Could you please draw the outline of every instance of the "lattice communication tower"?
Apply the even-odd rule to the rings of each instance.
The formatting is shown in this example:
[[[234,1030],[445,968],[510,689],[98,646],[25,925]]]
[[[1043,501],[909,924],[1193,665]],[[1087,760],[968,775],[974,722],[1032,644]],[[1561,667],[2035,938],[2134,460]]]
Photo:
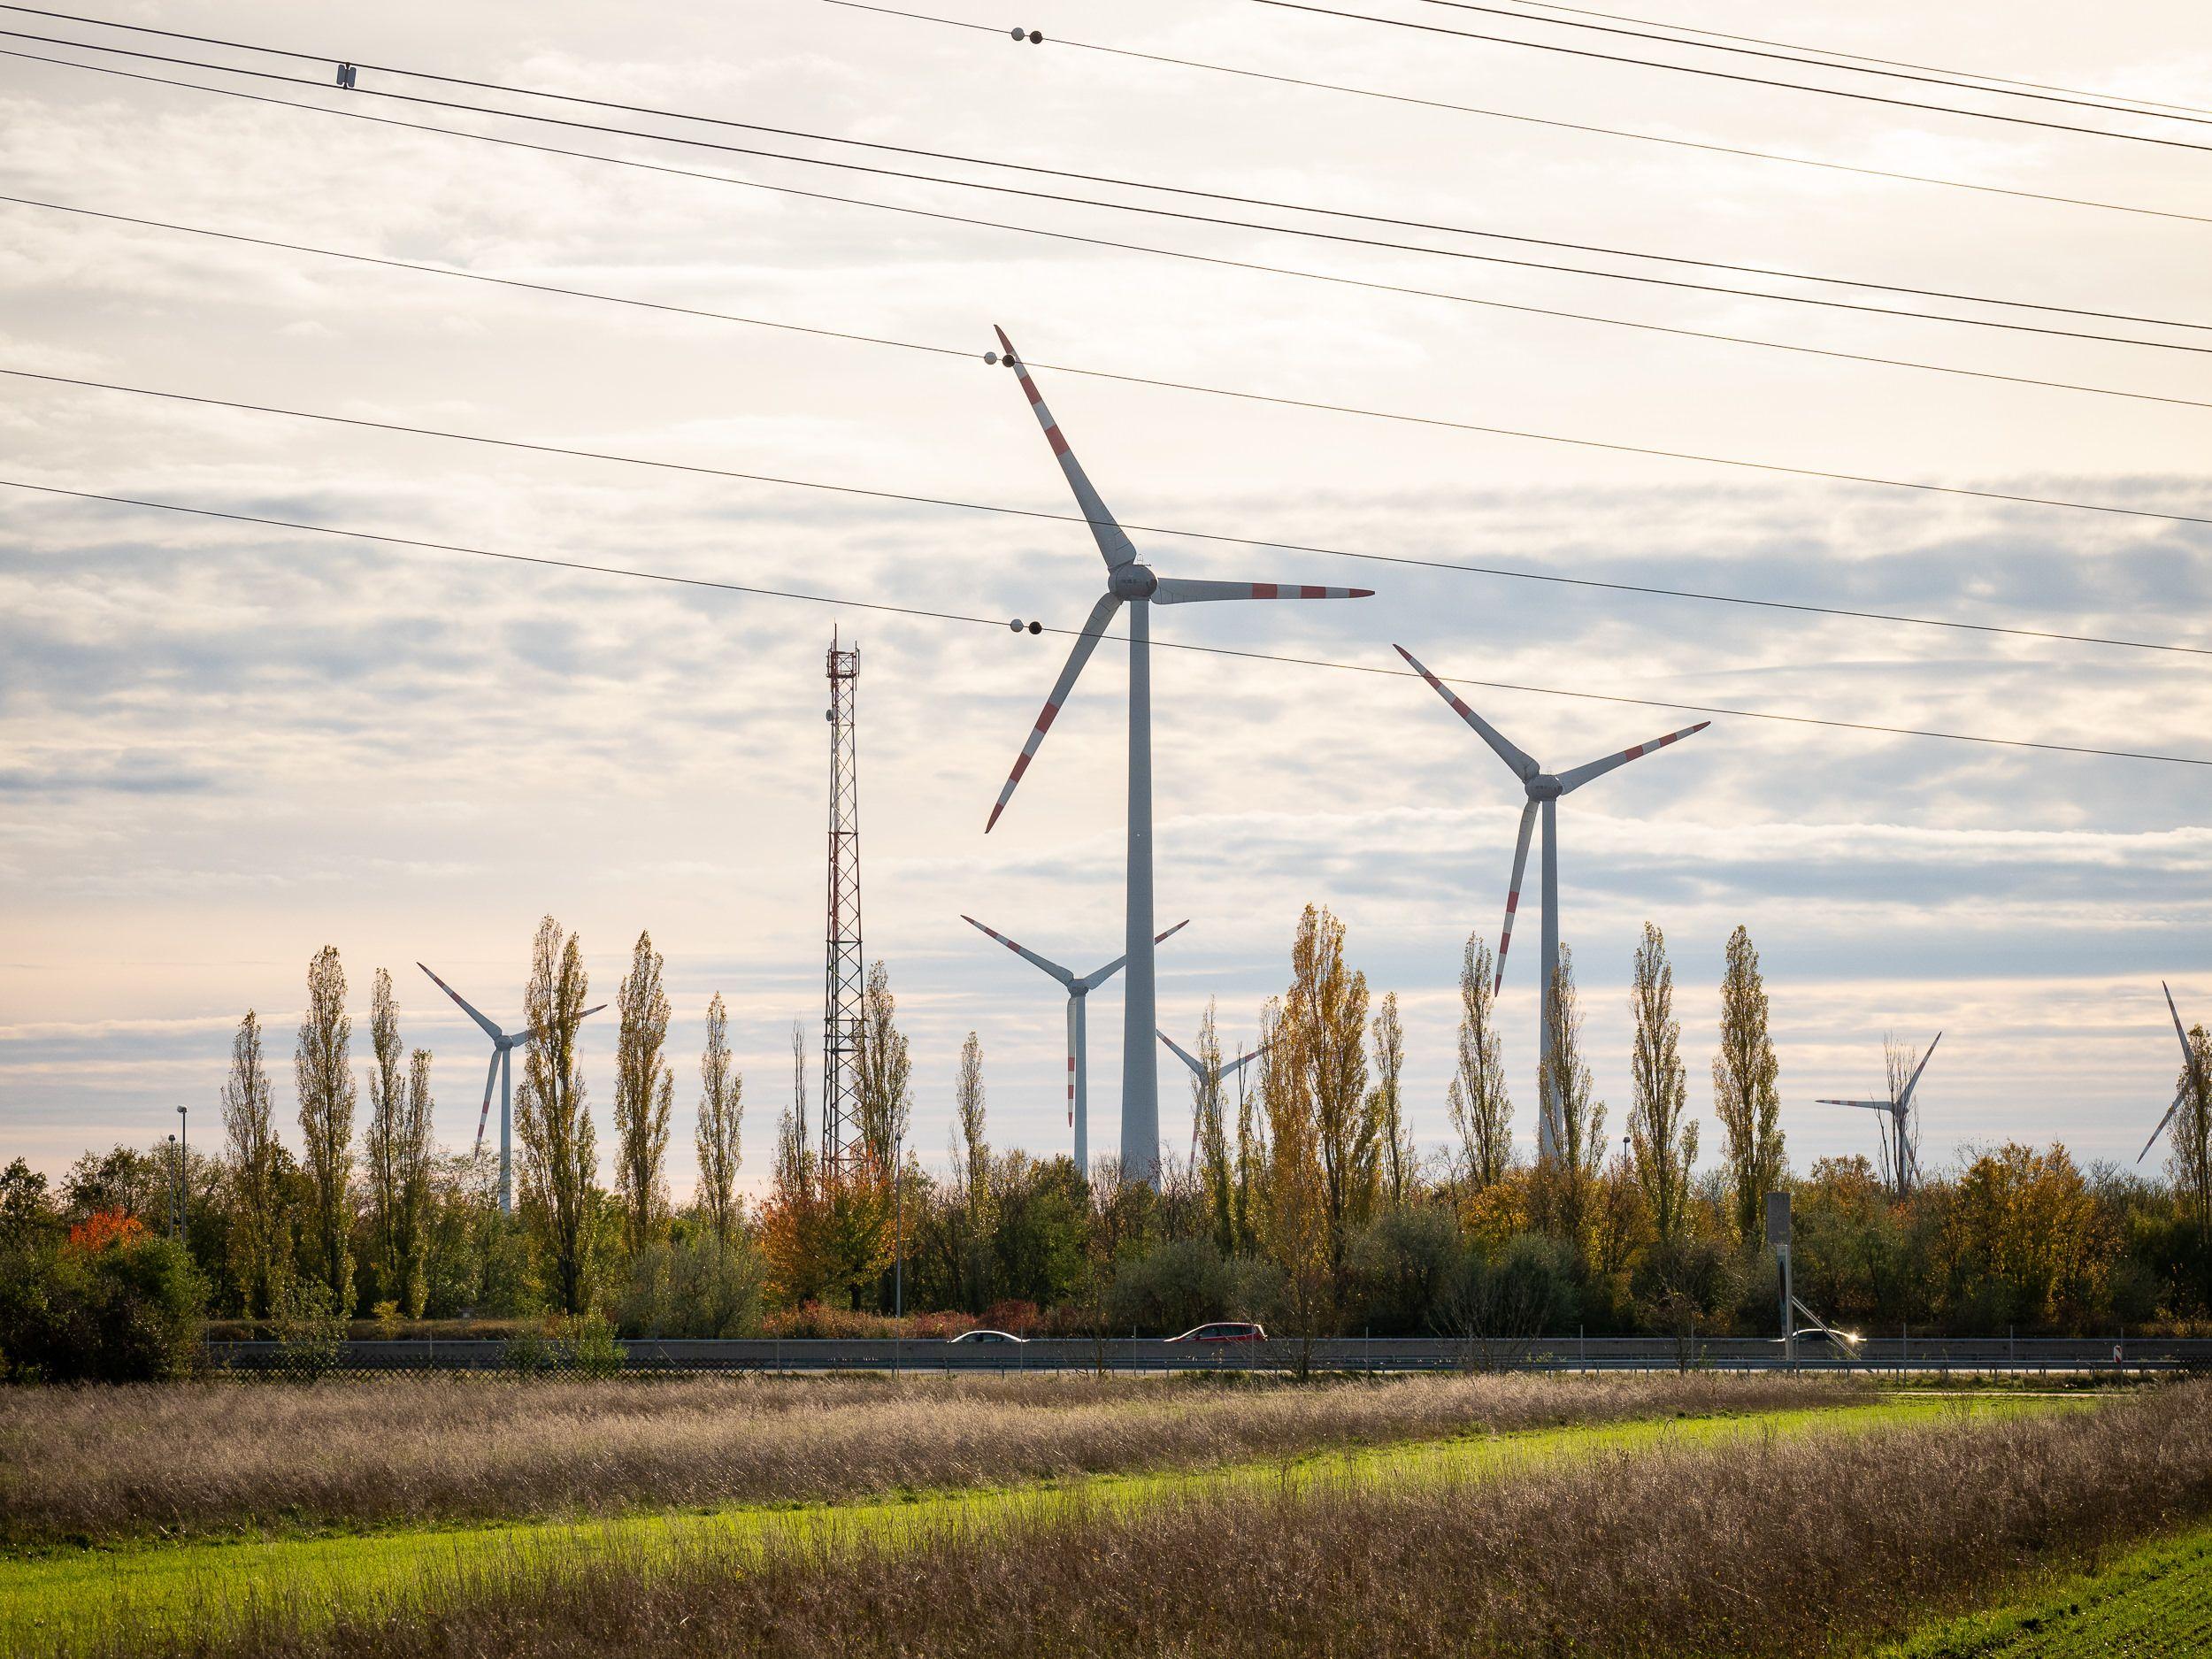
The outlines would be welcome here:
[[[864,1155],[857,1065],[865,973],[863,943],[859,866],[856,700],[860,664],[858,649],[841,649],[835,633],[826,660],[830,697],[826,717],[830,726],[830,783],[828,823],[821,1154],[825,1171],[836,1171]]]

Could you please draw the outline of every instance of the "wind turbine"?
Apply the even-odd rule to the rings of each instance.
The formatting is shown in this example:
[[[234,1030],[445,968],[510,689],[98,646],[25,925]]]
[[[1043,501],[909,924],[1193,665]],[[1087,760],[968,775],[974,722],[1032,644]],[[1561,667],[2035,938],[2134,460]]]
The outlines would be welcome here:
[[[1710,722],[1702,722],[1562,773],[1551,774],[1474,711],[1402,645],[1394,648],[1521,780],[1525,794],[1497,961],[1494,994],[1502,985],[1532,829],[1540,805],[1543,827],[1541,876],[1543,916],[1540,997],[1540,1158],[1550,1160],[1556,1149],[1555,1107],[1548,1080],[1551,1032],[1549,1005],[1557,964],[1559,936],[1555,810],[1558,798],[1623,764],[1706,729]]]
[[[1909,1194],[1910,1178],[1916,1174],[1916,1161],[1908,1132],[1912,1097],[1921,1076],[1943,1034],[1939,1030],[1901,1089],[1896,1089],[1889,1098],[1876,1100],[1822,1099],[1816,1103],[1839,1105],[1887,1112],[1893,1120],[1885,1133],[1889,1136],[1897,1197],[1901,1200]]]
[[[1263,1044],[1232,1061],[1221,1060],[1210,1068],[1179,1045],[1162,1030],[1157,1034],[1161,1041],[1186,1065],[1202,1086],[1210,1089],[1232,1076],[1239,1077],[1240,1105],[1241,1110],[1243,1087],[1242,1073],[1247,1066],[1265,1053],[1271,1044]],[[1194,1123],[1194,1148],[1196,1141],[1197,1126]]]
[[[534,1041],[542,1033],[535,1027],[511,1033],[505,1033],[419,961],[418,966],[491,1038],[494,1045],[475,1145],[481,1149],[494,1082],[498,1084],[501,1109],[499,1209],[502,1214],[512,1213],[511,1052]],[[603,1010],[605,1003],[583,1010],[579,1019]]]
[[[2183,1027],[2169,987],[2162,980],[2162,989],[2165,994],[2175,1028],[2184,1051],[2186,1079],[2166,1114],[2162,1118],[2138,1158],[2139,1165],[2183,1107],[2193,1089],[2201,1102],[2207,1099],[2208,1081],[2200,1064],[2199,1058]]]
[[[1002,329],[996,335],[1076,498],[1107,567],[1106,591],[1096,602],[987,821],[986,833],[995,825],[1118,607],[1129,606],[1130,671],[1128,722],[1125,953],[1128,976],[1125,1006],[1121,1153],[1125,1178],[1153,1181],[1160,1156],[1156,1054],[1142,1034],[1156,1028],[1152,840],[1151,713],[1149,657],[1151,605],[1230,600],[1352,598],[1368,596],[1372,590],[1331,587],[1161,578],[1145,565],[1085,473]]]
[[[963,919],[1058,981],[1068,992],[1067,1026],[1069,1122],[1074,1133],[1074,1159],[1078,1171],[1087,1180],[1089,1175],[1087,1105],[1087,1037],[1086,1010],[1087,993],[1106,982],[1126,964],[1125,955],[1087,975],[1080,975],[1030,950],[964,913]],[[1156,945],[1189,924],[1188,918],[1154,937]]]

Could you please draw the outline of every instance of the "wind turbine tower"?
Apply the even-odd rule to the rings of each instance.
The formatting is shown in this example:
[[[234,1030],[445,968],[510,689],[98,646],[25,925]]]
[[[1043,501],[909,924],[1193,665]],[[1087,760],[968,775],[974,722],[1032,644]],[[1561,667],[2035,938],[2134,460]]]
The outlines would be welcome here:
[[[1912,1179],[1917,1177],[1916,1158],[1909,1129],[1913,1096],[1924,1071],[1943,1034],[1939,1030],[1900,1088],[1895,1070],[1892,1073],[1892,1093],[1887,1098],[1877,1100],[1823,1099],[1816,1103],[1839,1105],[1887,1112],[1892,1121],[1885,1129],[1886,1160],[1890,1165],[1896,1197],[1901,1201],[1909,1194]]]
[[[493,1089],[496,1083],[500,1102],[500,1150],[499,1210],[503,1216],[512,1213],[511,1052],[532,1042],[543,1033],[539,1028],[527,1028],[513,1033],[504,1032],[419,961],[417,965],[492,1040],[493,1048],[475,1144],[480,1151],[486,1129]],[[604,1009],[605,1003],[586,1010],[577,1017],[580,1019]]]
[[[1162,1030],[1157,1034],[1161,1042],[1182,1062],[1202,1087],[1210,1089],[1234,1075],[1239,1080],[1239,1106],[1241,1112],[1244,1087],[1243,1074],[1247,1067],[1266,1052],[1272,1043],[1263,1044],[1232,1060],[1222,1058],[1210,1068],[1197,1056],[1179,1046]],[[1196,1126],[1194,1123],[1194,1147],[1196,1140]]]
[[[823,1048],[821,1162],[825,1172],[837,1170],[864,1154],[857,1066],[865,985],[861,911],[856,712],[860,660],[857,648],[841,649],[835,630],[826,658],[830,756]]]
[[[1551,996],[1557,967],[1559,944],[1556,809],[1558,799],[1617,767],[1708,728],[1705,721],[1561,773],[1552,774],[1479,715],[1401,645],[1394,649],[1517,775],[1525,794],[1497,960],[1494,994],[1501,987],[1533,827],[1540,808],[1542,822],[1541,878],[1542,896],[1541,979],[1538,1008],[1540,1081],[1539,1156],[1547,1162],[1555,1156],[1557,1145],[1557,1104],[1550,1087]]]
[[[1100,498],[1002,329],[997,337],[1082,512],[1106,566],[1106,591],[1097,599],[987,822],[986,833],[995,825],[1117,611],[1128,606],[1130,665],[1127,754],[1127,822],[1125,950],[1127,964],[1123,1053],[1121,1158],[1125,1178],[1156,1184],[1160,1153],[1156,1052],[1146,1038],[1156,1029],[1149,652],[1151,605],[1235,600],[1349,598],[1369,596],[1371,589],[1163,578],[1141,561],[1134,546]]]
[[[1067,1053],[1069,1125],[1073,1133],[1073,1157],[1078,1171],[1087,1181],[1090,1172],[1087,1100],[1087,1000],[1088,993],[1109,980],[1126,964],[1125,955],[1087,975],[1078,976],[1070,970],[1032,951],[964,913],[963,919],[1059,982],[1067,992]],[[1188,918],[1155,936],[1154,944],[1162,942],[1188,924]]]

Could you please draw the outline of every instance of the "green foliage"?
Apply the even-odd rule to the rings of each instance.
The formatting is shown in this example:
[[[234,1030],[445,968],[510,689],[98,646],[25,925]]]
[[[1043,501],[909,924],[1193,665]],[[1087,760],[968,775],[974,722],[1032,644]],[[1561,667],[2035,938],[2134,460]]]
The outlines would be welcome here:
[[[20,1182],[8,1197],[25,1200],[0,1243],[0,1331],[4,1333],[0,1373],[17,1380],[126,1382],[172,1379],[188,1374],[196,1362],[207,1286],[180,1243],[131,1226],[90,1246],[71,1241],[28,1201]]]
[[[1466,1251],[1455,1215],[1440,1205],[1387,1210],[1355,1237],[1348,1256],[1356,1323],[1379,1335],[1425,1335],[1435,1330],[1440,1305],[1462,1269]]]
[[[280,1289],[272,1323],[279,1347],[279,1370],[291,1379],[313,1383],[337,1368],[347,1333],[347,1321],[328,1286],[318,1279],[294,1279]]]
[[[752,1336],[760,1331],[766,1271],[757,1248],[741,1233],[725,1242],[705,1224],[672,1240],[661,1240],[631,1259],[628,1279],[616,1303],[615,1325],[625,1336],[647,1338],[718,1339]]]
[[[1106,1314],[1110,1328],[1168,1335],[1217,1318],[1267,1317],[1279,1302],[1279,1275],[1260,1263],[1224,1257],[1210,1239],[1173,1240],[1119,1264],[1106,1294]]]
[[[617,1340],[613,1324],[595,1312],[561,1319],[557,1328],[562,1368],[571,1375],[601,1380],[620,1375],[626,1360],[626,1349]]]

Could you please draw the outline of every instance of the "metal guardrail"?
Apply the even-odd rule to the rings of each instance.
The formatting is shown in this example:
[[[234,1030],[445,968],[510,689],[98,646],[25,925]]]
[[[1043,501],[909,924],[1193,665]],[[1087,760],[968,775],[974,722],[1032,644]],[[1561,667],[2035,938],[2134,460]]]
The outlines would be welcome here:
[[[1750,1338],[1675,1339],[1563,1336],[1536,1339],[1341,1338],[1313,1342],[1309,1363],[1317,1371],[1361,1372],[1483,1370],[1581,1371],[1765,1370],[2012,1372],[2212,1369],[2212,1339],[1880,1338],[1866,1340],[1847,1357],[1800,1351],[1786,1361],[1778,1340]],[[1298,1364],[1301,1343],[1280,1338],[1256,1343],[1176,1343],[1156,1339],[1050,1339],[1018,1344],[960,1344],[937,1340],[697,1340],[626,1338],[626,1369],[635,1371],[974,1372],[1278,1371]],[[501,1371],[509,1365],[509,1344],[502,1340],[346,1340],[338,1349],[338,1369],[358,1371]],[[214,1365],[242,1371],[278,1370],[285,1363],[282,1345],[267,1340],[207,1343]]]

